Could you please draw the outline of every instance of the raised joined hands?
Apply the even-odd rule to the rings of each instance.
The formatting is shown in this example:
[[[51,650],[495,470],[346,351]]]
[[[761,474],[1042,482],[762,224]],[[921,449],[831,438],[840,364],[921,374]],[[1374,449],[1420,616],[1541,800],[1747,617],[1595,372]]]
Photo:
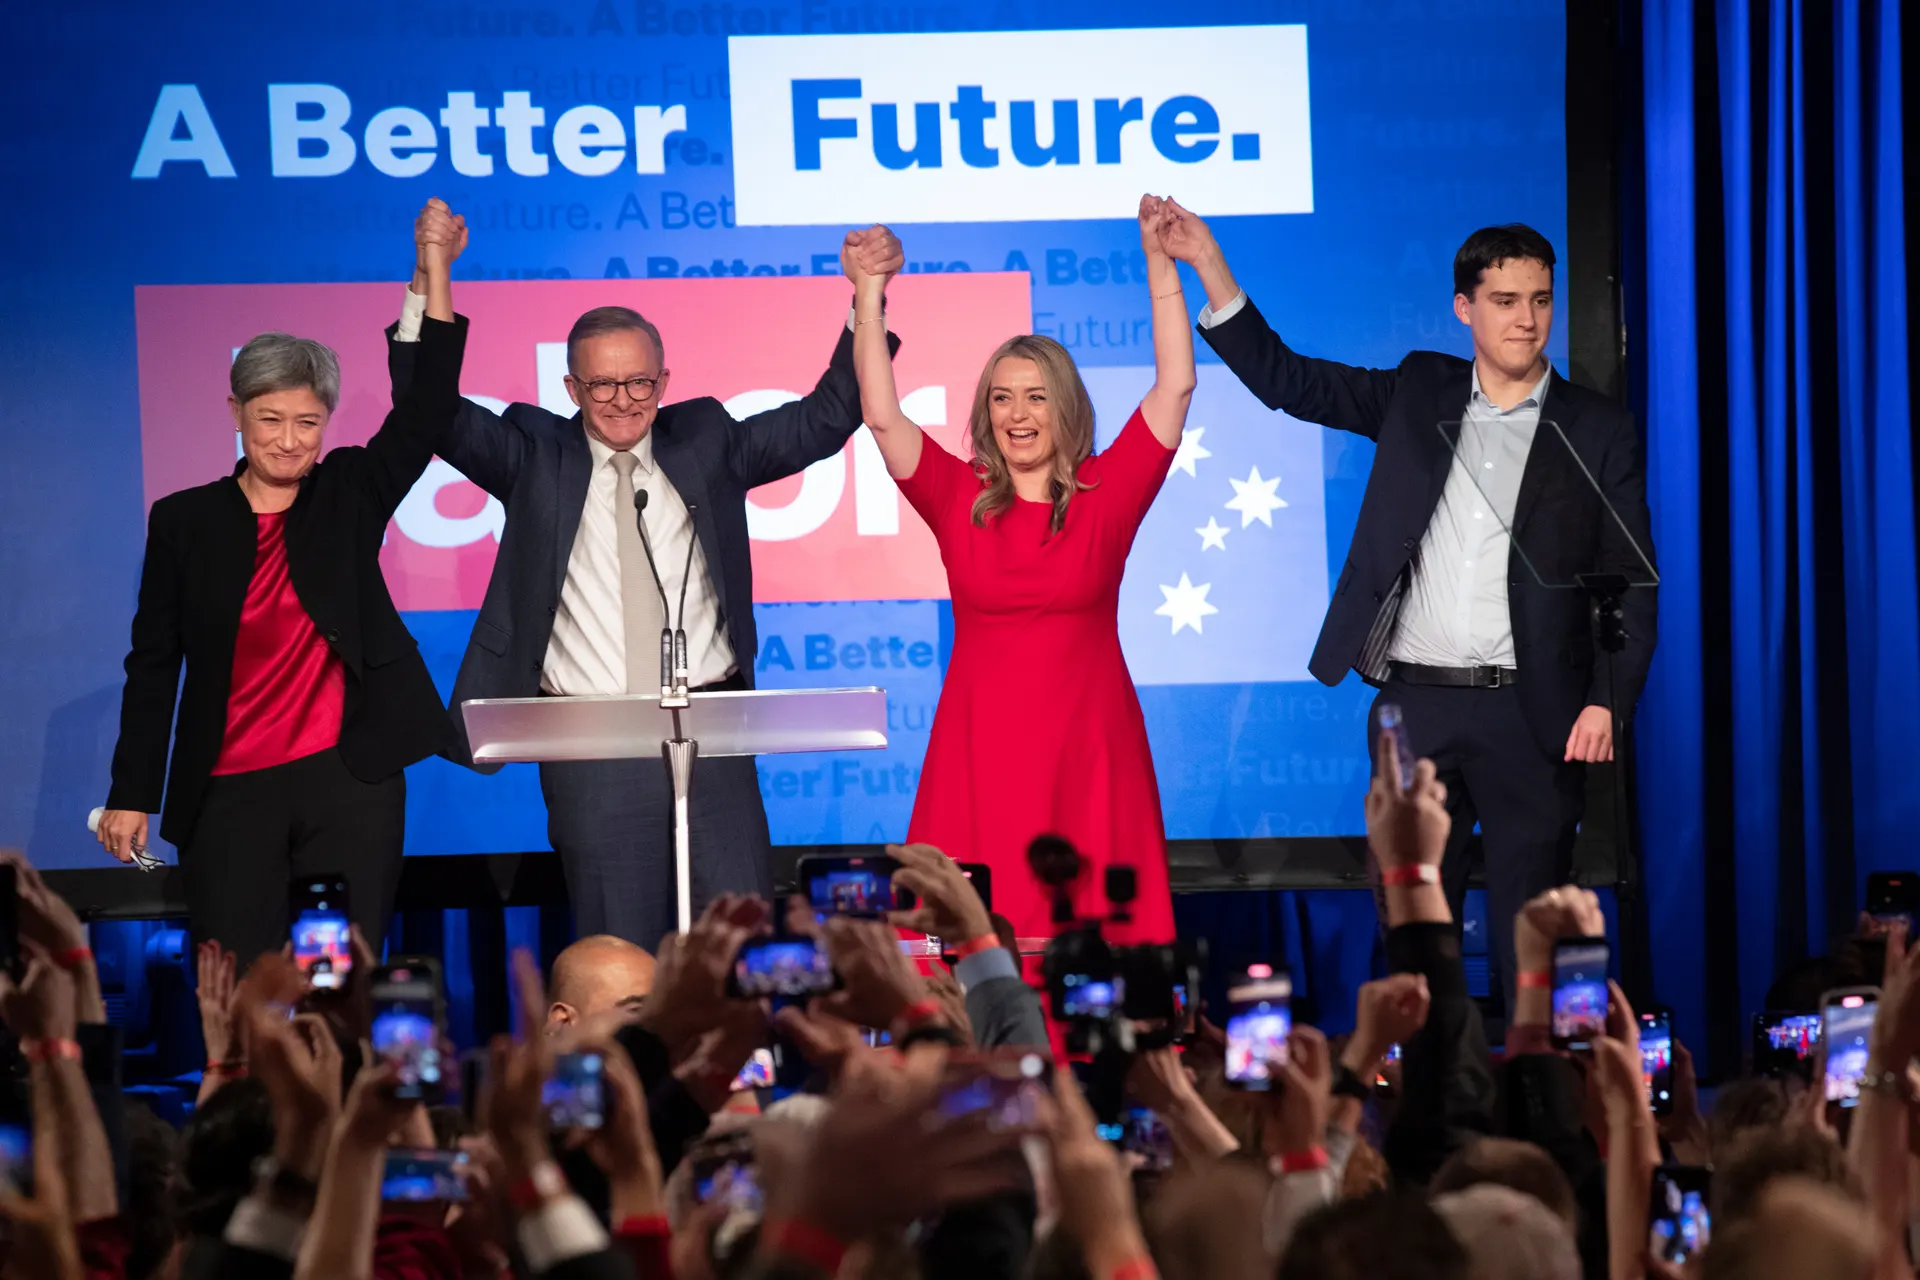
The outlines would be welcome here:
[[[468,242],[468,230],[463,215],[453,214],[445,200],[430,198],[415,221],[416,269],[429,273],[449,271],[453,262],[461,256]]]

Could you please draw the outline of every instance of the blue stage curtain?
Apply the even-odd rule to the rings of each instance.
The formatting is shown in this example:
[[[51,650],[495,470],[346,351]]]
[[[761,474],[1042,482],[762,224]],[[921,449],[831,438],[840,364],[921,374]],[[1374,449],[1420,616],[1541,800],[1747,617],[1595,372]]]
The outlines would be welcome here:
[[[1647,425],[1650,503],[1663,574],[1660,650],[1637,723],[1638,786],[1657,993],[1675,1008],[1683,1039],[1706,1047],[1717,1074],[1737,1069],[1746,1022],[1777,972],[1850,928],[1868,872],[1920,866],[1920,781],[1914,774],[1920,715],[1920,638],[1909,360],[1909,248],[1904,203],[1901,0],[1646,0],[1639,12],[1644,208],[1629,209],[1626,232],[1634,382]]]

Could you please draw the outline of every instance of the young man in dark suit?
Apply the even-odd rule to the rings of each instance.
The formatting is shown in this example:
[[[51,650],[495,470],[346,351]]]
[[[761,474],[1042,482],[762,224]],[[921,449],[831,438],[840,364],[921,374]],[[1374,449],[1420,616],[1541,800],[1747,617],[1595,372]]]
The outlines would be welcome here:
[[[841,328],[826,371],[807,396],[737,421],[710,396],[670,403],[663,335],[636,311],[603,306],[581,315],[569,335],[567,389],[579,412],[567,418],[522,402],[498,414],[467,400],[436,452],[505,506],[506,522],[492,576],[452,692],[458,762],[490,772],[499,766],[474,765],[459,707],[471,699],[659,692],[659,640],[662,626],[685,627],[692,689],[751,690],[757,647],[745,495],[838,452],[862,422],[849,327]],[[579,935],[610,934],[651,949],[676,923],[672,795],[665,766],[656,758],[542,764],[540,771],[551,842],[561,857]],[[753,758],[699,756],[691,790],[694,911],[720,891],[771,894],[770,837]],[[399,322],[388,332],[395,394],[412,379],[426,281],[418,272]],[[420,262],[446,245],[455,258],[466,242],[465,224],[437,203],[424,210],[415,229]],[[903,254],[891,232],[878,227],[850,235],[843,255],[863,251],[879,269],[897,269]]]
[[[1235,281],[1206,222],[1182,208],[1167,233],[1169,254],[1195,267],[1209,298],[1198,320],[1203,337],[1241,381],[1271,409],[1370,438],[1378,446],[1352,542],[1309,668],[1322,683],[1338,684],[1350,668],[1381,689],[1376,705],[1402,706],[1413,754],[1435,759],[1454,822],[1442,877],[1457,921],[1468,877],[1462,848],[1477,819],[1482,832],[1496,991],[1510,989],[1514,973],[1512,918],[1533,895],[1567,881],[1583,795],[1583,765],[1614,759],[1613,708],[1629,716],[1644,686],[1655,641],[1655,596],[1650,586],[1624,593],[1626,647],[1611,659],[1596,652],[1587,595],[1570,587],[1580,573],[1612,572],[1639,583],[1653,581],[1642,447],[1628,411],[1554,373],[1545,356],[1554,310],[1554,250],[1540,233],[1519,224],[1476,230],[1456,254],[1454,312],[1471,333],[1473,359],[1432,352],[1411,352],[1394,369],[1363,369],[1299,355],[1286,345]]]

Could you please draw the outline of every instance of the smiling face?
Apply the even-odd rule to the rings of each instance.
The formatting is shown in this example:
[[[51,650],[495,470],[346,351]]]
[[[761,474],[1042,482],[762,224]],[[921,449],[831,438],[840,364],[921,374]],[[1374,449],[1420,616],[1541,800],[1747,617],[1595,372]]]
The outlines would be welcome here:
[[[1032,471],[1050,467],[1057,448],[1049,392],[1039,365],[1030,358],[1008,355],[996,361],[991,374],[987,402],[994,438],[1010,471]]]
[[[242,449],[249,470],[265,483],[280,486],[295,484],[317,461],[322,450],[324,435],[331,413],[311,388],[302,387],[263,393],[243,403],[229,396],[229,404],[240,435]]]
[[[582,409],[587,431],[614,450],[627,450],[639,442],[649,431],[664,396],[668,378],[659,353],[647,332],[637,329],[622,329],[583,338],[574,345],[566,384],[571,399]],[[635,379],[653,380],[654,386],[636,398],[631,389]]]
[[[1551,332],[1554,304],[1552,271],[1546,264],[1529,258],[1511,258],[1485,268],[1471,296],[1463,293],[1455,295],[1454,306],[1457,317],[1470,327],[1476,360],[1512,381],[1524,381],[1538,376],[1539,362]]]

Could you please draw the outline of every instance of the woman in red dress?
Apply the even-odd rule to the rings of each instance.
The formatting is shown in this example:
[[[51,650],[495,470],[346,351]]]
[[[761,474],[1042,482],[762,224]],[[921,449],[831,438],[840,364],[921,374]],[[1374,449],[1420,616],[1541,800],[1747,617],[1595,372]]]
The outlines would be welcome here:
[[[1088,862],[1073,891],[1080,916],[1104,915],[1104,867],[1133,866],[1138,890],[1131,927],[1108,930],[1112,942],[1163,941],[1174,936],[1162,817],[1143,716],[1121,649],[1116,614],[1124,564],[1139,525],[1166,475],[1182,432],[1196,378],[1189,320],[1175,263],[1161,249],[1159,228],[1174,210],[1147,196],[1138,209],[1153,315],[1156,381],[1109,449],[1093,456],[1093,409],[1069,353],[1050,338],[1025,334],[1002,343],[981,374],[970,417],[972,459],[955,458],[902,414],[879,310],[886,276],[856,277],[856,361],[865,419],[894,478],[938,540],[951,587],[955,638],[910,824],[909,839],[993,867],[995,904],[1022,937],[1051,934],[1049,895],[1029,871],[1024,853],[1033,837],[1049,832],[1070,840]]]

